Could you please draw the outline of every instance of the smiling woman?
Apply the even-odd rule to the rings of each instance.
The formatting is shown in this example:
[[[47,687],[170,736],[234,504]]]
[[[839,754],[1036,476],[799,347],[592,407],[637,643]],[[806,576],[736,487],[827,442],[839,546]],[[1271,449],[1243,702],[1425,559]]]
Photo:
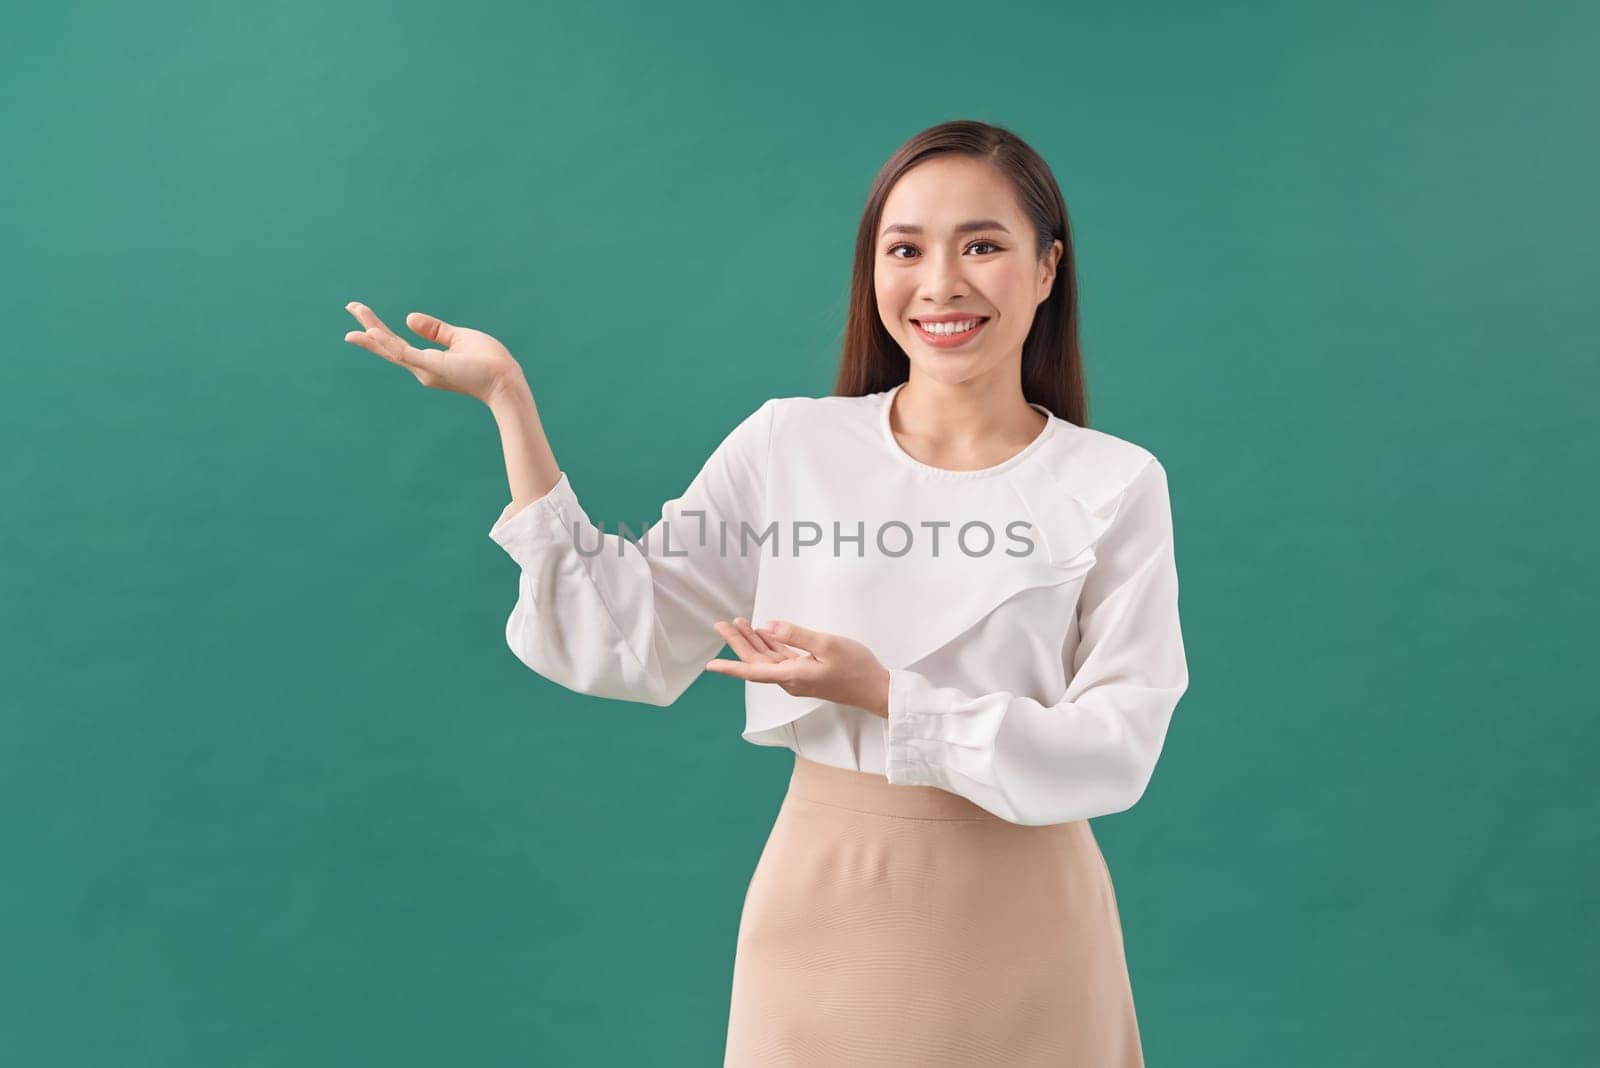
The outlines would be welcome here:
[[[522,369],[492,336],[415,312],[406,324],[446,350],[413,348],[361,304],[351,310],[366,329],[346,338],[408,369],[424,386],[474,395],[491,409],[501,432],[511,498],[488,532],[521,572],[504,637],[517,659],[560,686],[599,697],[669,706],[707,669],[746,680],[744,739],[794,751],[791,783],[744,897],[729,1003],[725,1064],[1024,1065],[1137,1066],[1143,1061],[1114,890],[1088,819],[1129,809],[1145,793],[1187,678],[1165,468],[1145,447],[1087,427],[1070,231],[1060,192],[1046,164],[1012,132],[980,122],[948,122],[912,137],[880,170],[859,223],[844,351],[832,396],[770,397],[741,419],[637,543],[594,525],[550,447]],[[804,530],[815,553],[750,551],[743,531]],[[972,551],[973,531],[1014,534],[1019,525],[1033,551]],[[914,533],[884,552],[873,531]]]

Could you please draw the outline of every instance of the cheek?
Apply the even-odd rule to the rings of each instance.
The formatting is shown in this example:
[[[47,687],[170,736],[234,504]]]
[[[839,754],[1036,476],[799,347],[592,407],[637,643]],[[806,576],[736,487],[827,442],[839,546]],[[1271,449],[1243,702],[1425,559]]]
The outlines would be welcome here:
[[[1030,280],[1024,277],[1008,276],[995,279],[989,296],[996,305],[1008,311],[1013,317],[1032,306],[1032,292]]]
[[[894,280],[885,280],[880,277],[875,280],[875,294],[881,316],[890,323],[897,323],[901,318],[907,298],[906,286],[896,284]]]

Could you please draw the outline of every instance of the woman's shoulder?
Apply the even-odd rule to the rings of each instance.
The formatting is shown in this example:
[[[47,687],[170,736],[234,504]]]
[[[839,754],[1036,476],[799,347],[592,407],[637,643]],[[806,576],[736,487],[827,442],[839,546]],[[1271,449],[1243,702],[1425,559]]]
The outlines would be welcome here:
[[[771,456],[780,452],[810,454],[836,447],[857,436],[852,430],[858,431],[870,423],[870,397],[852,397],[787,395],[770,397],[738,418],[737,423],[727,434],[722,448]]]
[[[882,392],[857,396],[835,395],[800,395],[778,396],[770,398],[765,403],[773,406],[779,412],[832,413],[857,412],[870,409],[874,401],[882,397]]]
[[[1048,463],[1056,478],[1076,497],[1102,503],[1118,497],[1142,477],[1158,474],[1164,478],[1164,470],[1152,449],[1138,441],[1100,429],[1080,426],[1062,419],[1055,435],[1056,451]]]
[[[846,427],[870,425],[876,412],[875,402],[881,399],[882,393],[857,396],[826,395],[822,396],[790,395],[769,398],[762,406],[770,409],[774,425],[791,437],[797,435],[809,438],[825,438],[838,433]]]
[[[1156,458],[1154,452],[1141,442],[1097,428],[1080,426],[1065,420],[1060,420],[1061,437],[1069,449],[1080,455],[1093,457],[1118,469],[1133,473]]]

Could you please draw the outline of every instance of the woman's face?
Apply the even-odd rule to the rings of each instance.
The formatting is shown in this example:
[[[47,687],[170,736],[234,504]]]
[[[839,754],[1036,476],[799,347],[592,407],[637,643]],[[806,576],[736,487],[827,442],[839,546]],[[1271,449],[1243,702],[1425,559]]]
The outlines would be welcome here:
[[[879,318],[909,358],[913,371],[954,385],[998,370],[1020,375],[1021,352],[1037,307],[1049,294],[1064,243],[1056,239],[1043,262],[1036,258],[1034,230],[1021,211],[1009,182],[992,166],[965,156],[942,156],[918,164],[900,178],[885,201],[875,249],[874,282]],[[952,314],[985,320],[973,332],[942,338],[926,336],[918,321]]]

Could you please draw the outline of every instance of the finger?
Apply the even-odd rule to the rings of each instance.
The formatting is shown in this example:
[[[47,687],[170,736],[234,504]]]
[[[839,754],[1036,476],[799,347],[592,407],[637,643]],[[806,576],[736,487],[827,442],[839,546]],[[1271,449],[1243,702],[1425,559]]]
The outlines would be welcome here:
[[[769,647],[774,649],[782,656],[786,658],[808,658],[812,656],[810,652],[792,647],[781,642],[774,633],[765,628],[755,628],[757,634],[761,635],[766,641]]]
[[[786,651],[780,652],[769,644],[764,636],[752,627],[749,620],[739,616],[733,622],[749,643],[763,658],[770,660],[777,660],[786,658],[792,654]]]
[[[360,331],[351,331],[344,336],[344,340],[393,362],[400,363],[404,360],[396,355],[395,348],[388,336],[376,332]]]
[[[768,623],[765,630],[784,643],[818,654],[825,650],[829,636],[823,632],[815,631],[786,621],[774,620]]]
[[[732,661],[724,659],[713,659],[706,664],[706,669],[717,673],[750,681],[780,684],[793,680],[792,669],[788,667],[788,662],[772,663],[763,661],[751,662]]]
[[[455,327],[434,316],[412,311],[406,318],[407,326],[414,332],[423,337],[441,344],[448,348],[452,346],[457,339],[457,331]]]
[[[345,335],[345,340],[358,345],[392,362],[437,373],[442,371],[439,354],[443,350],[421,349],[411,345],[388,329],[371,309],[358,302],[350,302],[346,307],[367,329],[363,332],[352,331]]]
[[[346,340],[395,363],[430,370],[436,369],[427,353],[439,350],[421,350],[410,345],[402,339],[376,326],[365,331],[351,331],[344,336]]]
[[[714,628],[738,657],[746,662],[762,661],[766,659],[763,655],[757,652],[742,632],[734,625],[725,621],[719,621],[714,624]]]
[[[346,304],[346,309],[368,330],[376,329],[393,336],[393,331],[389,329],[371,308],[358,301],[352,301]]]

